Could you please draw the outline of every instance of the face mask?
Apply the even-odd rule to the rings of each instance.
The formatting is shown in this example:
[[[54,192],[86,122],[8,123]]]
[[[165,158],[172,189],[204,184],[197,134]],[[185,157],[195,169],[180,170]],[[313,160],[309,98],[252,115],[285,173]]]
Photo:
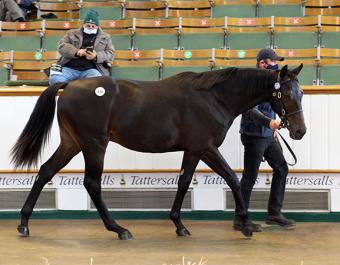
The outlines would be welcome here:
[[[84,31],[83,29],[84,33],[89,34],[97,34],[97,29],[89,29],[85,27],[84,26]]]
[[[268,65],[266,69],[274,70],[278,70],[279,68],[280,67],[276,64],[277,65]]]

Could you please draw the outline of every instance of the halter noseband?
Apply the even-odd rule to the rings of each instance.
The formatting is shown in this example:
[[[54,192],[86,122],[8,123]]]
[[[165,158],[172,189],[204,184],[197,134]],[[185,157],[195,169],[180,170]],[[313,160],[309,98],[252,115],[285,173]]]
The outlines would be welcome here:
[[[288,117],[295,114],[303,112],[303,110],[302,109],[288,113],[286,113],[286,109],[284,104],[282,100],[282,91],[281,89],[283,84],[284,84],[290,81],[291,80],[286,80],[282,82],[281,83],[280,77],[278,74],[277,80],[274,84],[274,88],[275,90],[272,94],[272,98],[273,100],[278,102],[281,106],[281,109],[279,117],[280,117],[281,121],[280,125],[280,129],[283,128],[287,128],[290,126],[289,122],[287,118]]]

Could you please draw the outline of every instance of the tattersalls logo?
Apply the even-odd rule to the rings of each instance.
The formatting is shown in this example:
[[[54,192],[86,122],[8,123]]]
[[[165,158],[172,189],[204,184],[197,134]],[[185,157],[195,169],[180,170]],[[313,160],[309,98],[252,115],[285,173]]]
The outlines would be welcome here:
[[[182,260],[183,261],[176,263],[164,263],[161,265],[207,265],[208,260],[204,260],[203,255],[200,260],[196,262],[197,261],[193,261],[186,259],[183,255]]]

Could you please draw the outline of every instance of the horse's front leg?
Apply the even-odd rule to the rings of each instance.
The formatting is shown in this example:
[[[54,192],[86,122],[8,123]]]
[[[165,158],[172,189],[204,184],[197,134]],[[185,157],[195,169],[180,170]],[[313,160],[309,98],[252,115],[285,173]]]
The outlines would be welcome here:
[[[199,161],[199,158],[185,151],[182,162],[181,171],[178,184],[178,188],[174,202],[171,210],[170,217],[174,223],[176,227],[176,232],[178,236],[185,236],[190,235],[190,233],[183,224],[180,217],[180,212],[183,201],[186,193],[190,185],[193,174],[196,168]]]
[[[216,147],[211,147],[204,152],[202,159],[208,166],[223,178],[231,189],[235,200],[236,208],[235,210],[237,215],[241,218],[242,224],[241,232],[248,238],[252,237],[252,230],[249,225],[248,214],[242,196],[240,184],[236,174],[230,167]]]

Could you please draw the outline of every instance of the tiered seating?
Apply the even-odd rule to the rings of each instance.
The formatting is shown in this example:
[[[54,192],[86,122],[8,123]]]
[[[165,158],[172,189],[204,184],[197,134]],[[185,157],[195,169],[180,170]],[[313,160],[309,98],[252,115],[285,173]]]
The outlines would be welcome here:
[[[181,26],[179,32],[179,47],[186,49],[202,49],[217,48],[221,48],[225,47],[225,40],[227,32],[224,18],[182,18],[181,21]]]
[[[5,85],[6,79],[7,81],[10,77],[9,72],[7,69],[7,65],[9,65],[11,61],[11,57],[12,53],[10,52],[0,52],[0,85]]]
[[[273,20],[272,31],[273,37],[272,42],[272,46],[278,48],[282,48],[286,49],[290,48],[294,49],[299,48],[311,48],[315,47],[318,43],[318,38],[319,26],[318,17],[274,17]]]
[[[42,40],[42,44],[41,48],[45,49],[43,50],[53,51],[57,50],[58,43],[62,36],[64,36],[68,30],[72,29],[76,29],[82,26],[82,22],[78,21],[55,21],[47,20],[42,22],[42,32],[43,36]]]
[[[73,0],[44,0],[39,3],[40,13],[58,13],[58,20],[44,20],[36,22],[18,23],[0,23],[0,50],[8,51],[13,50],[11,77],[22,79],[30,77],[39,78],[44,77],[38,68],[39,74],[31,75],[28,70],[17,68],[19,62],[28,66],[28,59],[20,59],[20,54],[15,51],[31,51],[30,57],[36,51],[52,51],[51,59],[33,60],[35,65],[45,66],[56,58],[57,43],[67,30],[81,27],[82,21],[77,19],[80,11],[82,19],[89,9],[96,9],[101,15],[100,25],[104,31],[111,35],[116,54],[111,76],[144,80],[154,80],[184,71],[203,71],[231,66],[254,67],[256,55],[259,49],[266,47],[272,47],[285,57],[289,64],[296,65],[303,60],[305,66],[300,76],[301,82],[306,85],[319,84],[333,84],[337,78],[336,72],[340,66],[337,57],[340,40],[340,18],[335,16],[302,16],[305,1],[297,0],[247,0],[235,1],[217,0],[181,1],[169,0],[147,1],[105,0],[83,0],[78,3]],[[307,9],[314,5],[319,6],[337,6],[337,0],[307,1],[306,2]],[[6,77],[7,72],[2,69],[0,73],[1,78]],[[5,58],[6,53],[2,53],[0,58]],[[45,58],[49,58],[47,52]],[[59,19],[65,17],[64,21]]]
[[[166,12],[167,10],[167,16],[165,17],[211,17],[212,15],[212,4],[208,1],[207,0],[203,1],[197,0],[199,1],[180,1],[168,0],[165,2],[167,6]]]
[[[299,75],[299,82],[304,85],[316,85],[318,81],[317,80],[317,71],[319,63],[318,50],[317,48],[312,48],[308,49],[276,49],[277,54],[286,58],[283,62],[278,62],[282,65],[288,64],[291,68],[299,66],[302,62],[304,65],[303,69]]]
[[[160,78],[159,73],[160,62],[161,56],[161,50],[149,50],[121,51],[117,50],[115,53],[115,59],[112,63],[112,69],[111,76],[119,78],[127,78],[135,80],[157,80]]]
[[[340,46],[340,17],[332,16],[319,16],[321,31],[320,41],[322,47],[331,48],[339,48]]]
[[[30,85],[48,85],[47,79],[48,79],[47,75],[44,72],[44,70],[49,68],[53,62],[56,62],[58,55],[57,51],[43,52],[34,52],[12,51],[11,54],[10,62],[7,68],[9,69],[10,73],[8,82],[5,83],[8,85],[19,85],[23,84]]]
[[[89,9],[94,9],[100,13],[100,18],[104,20],[114,20],[121,19],[122,15],[122,5],[124,4],[118,1],[106,1],[104,0],[100,1],[96,1],[92,0],[90,1],[85,1],[81,2],[80,17],[82,19],[84,18]]]
[[[321,48],[320,51],[320,68],[319,75],[320,73],[319,81],[320,79],[319,84],[322,85],[338,85],[339,83],[340,63],[340,49],[333,49]]]
[[[306,15],[310,16],[313,15],[328,15],[332,16],[334,15],[339,16],[340,14],[340,1],[338,0],[306,0]]]
[[[29,51],[40,49],[41,43],[41,39],[39,33],[41,29],[41,24],[40,20],[35,22],[0,22],[0,50],[7,51],[14,49],[16,50]]]
[[[166,2],[164,1],[152,1],[142,2],[128,1],[123,3],[122,17],[125,18],[163,18],[167,17],[167,13],[166,8],[167,10]]]
[[[260,49],[271,45],[270,40],[270,33],[271,19],[270,17],[264,18],[236,18],[226,17],[226,23],[227,33],[226,46],[231,49],[251,49],[255,48]]]
[[[196,72],[207,71],[211,70],[213,67],[212,59],[213,57],[213,53],[214,49],[208,49],[204,50],[164,50],[164,53],[162,55],[162,72],[161,77],[165,78],[178,73],[188,71],[192,71]]]
[[[144,50],[164,48],[165,49],[179,49],[179,43],[178,36],[180,27],[181,19],[177,18],[171,18],[167,19],[134,19],[133,36],[133,43],[132,47]]]
[[[255,17],[256,15],[257,5],[257,1],[255,0],[214,0],[213,3],[213,17],[223,17],[227,16],[234,17]]]
[[[133,49],[133,46],[132,37],[134,30],[135,27],[132,19],[127,19],[129,20],[106,20],[100,21],[101,28],[107,33],[111,35],[112,42],[116,50],[117,49],[122,50]]]
[[[79,19],[80,15],[80,6],[78,2],[74,0],[65,0],[61,1],[55,0],[44,0],[37,2],[38,12],[38,18],[45,14],[52,13],[56,15],[58,19]]]
[[[263,17],[275,16],[286,17],[299,17],[303,16],[303,13],[304,9],[302,3],[304,2],[301,0],[259,0],[259,4],[258,8],[259,12],[258,16]]]

